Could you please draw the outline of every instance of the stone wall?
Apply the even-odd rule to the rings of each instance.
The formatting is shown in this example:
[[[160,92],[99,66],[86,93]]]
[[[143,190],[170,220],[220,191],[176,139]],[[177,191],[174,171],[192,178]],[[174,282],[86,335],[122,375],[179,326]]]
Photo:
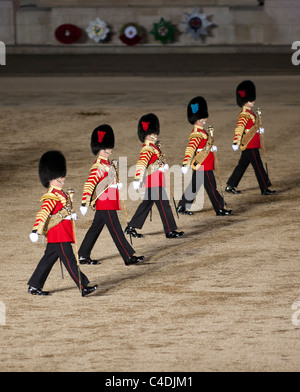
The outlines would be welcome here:
[[[14,44],[15,42],[15,12],[16,2],[12,1],[5,1],[1,0],[0,3],[0,41],[4,42],[7,45]]]
[[[6,1],[0,0],[0,40],[8,45],[27,46],[46,46],[60,50],[67,47],[57,42],[54,35],[56,28],[62,24],[69,23],[77,25],[84,31],[90,22],[98,17],[106,22],[112,31],[111,39],[106,43],[96,43],[84,35],[79,44],[73,45],[79,53],[87,47],[91,50],[112,50],[127,47],[119,39],[119,31],[126,22],[134,22],[140,24],[147,32],[145,41],[133,49],[160,47],[164,46],[150,34],[154,24],[162,17],[176,25],[179,32],[174,43],[165,47],[180,48],[225,46],[270,46],[283,45],[291,48],[292,42],[300,40],[300,0],[266,0],[264,8],[259,6],[256,0],[215,0],[211,1],[179,0],[153,0],[146,6],[144,1],[138,0],[114,0],[111,7],[112,1],[104,0],[100,1],[92,0],[39,0],[35,2],[28,0],[28,3],[37,3],[36,7],[17,7],[18,1]],[[214,25],[209,36],[195,41],[191,35],[184,34],[185,27],[182,23],[185,19],[185,13],[191,13],[195,7],[195,2],[200,11],[203,11]],[[87,7],[78,7],[84,3]]]
[[[53,7],[82,7],[87,8],[94,7],[104,7],[102,6],[115,7],[144,7],[149,5],[148,1],[142,0],[37,0],[37,4],[40,6]],[[258,1],[254,0],[151,0],[151,5],[158,7],[166,7],[164,6],[172,7],[177,6],[182,7],[207,6],[224,5],[228,6],[235,5],[241,5],[245,6],[250,5],[256,5]]]

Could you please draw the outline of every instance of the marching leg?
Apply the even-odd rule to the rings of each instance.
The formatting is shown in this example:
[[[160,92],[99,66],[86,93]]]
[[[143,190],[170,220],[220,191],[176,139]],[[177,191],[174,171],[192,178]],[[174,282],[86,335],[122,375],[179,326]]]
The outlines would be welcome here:
[[[137,209],[135,213],[125,230],[125,234],[130,234],[135,238],[141,238],[144,236],[141,234],[136,232],[136,228],[138,229],[142,229],[147,217],[151,210],[154,203],[154,202],[151,198],[151,188],[146,188],[144,199],[141,203]]]
[[[247,150],[246,150],[242,152],[242,153],[239,161],[231,176],[227,182],[226,192],[235,194],[239,194],[242,192],[235,189],[239,184],[242,178],[250,163],[250,161],[247,155]]]
[[[136,264],[142,262],[144,259],[143,255],[138,257],[134,256],[135,251],[128,242],[125,237],[118,217],[117,212],[113,210],[111,211],[107,210],[109,211],[105,211],[106,219],[106,224],[108,228],[114,242],[116,246],[126,265]]]
[[[55,244],[50,244],[48,243],[43,257],[42,258],[28,282],[29,287],[28,291],[30,294],[45,295],[49,295],[49,293],[42,290],[46,280],[52,269],[59,256],[55,248]]]
[[[101,211],[96,211],[93,222],[91,226],[86,234],[82,243],[79,249],[79,260],[80,264],[98,264],[100,263],[96,260],[92,260],[90,257],[93,248],[103,229],[104,225],[105,224],[101,214]]]

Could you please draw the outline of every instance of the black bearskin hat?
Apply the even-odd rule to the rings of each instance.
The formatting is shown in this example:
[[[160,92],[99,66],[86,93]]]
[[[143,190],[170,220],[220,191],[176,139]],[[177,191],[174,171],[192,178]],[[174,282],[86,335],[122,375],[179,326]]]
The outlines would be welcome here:
[[[44,153],[39,162],[39,175],[41,183],[44,187],[48,188],[50,184],[50,181],[58,178],[66,176],[66,161],[64,155],[59,151],[54,150]]]
[[[187,117],[189,122],[194,125],[196,122],[198,120],[209,117],[207,104],[206,100],[203,97],[199,96],[194,98],[189,102],[187,109]]]
[[[138,135],[139,139],[143,144],[145,140],[145,139],[147,135],[154,134],[159,135],[160,133],[160,126],[158,118],[155,114],[151,113],[144,115],[140,118],[138,125]]]
[[[93,131],[91,138],[91,149],[93,154],[96,155],[98,154],[100,150],[109,149],[113,149],[115,144],[114,132],[110,125],[104,124],[99,126]]]
[[[245,103],[250,102],[252,102],[256,100],[256,89],[255,85],[252,81],[248,80],[241,82],[237,87],[236,92],[236,98],[238,106],[243,107]]]

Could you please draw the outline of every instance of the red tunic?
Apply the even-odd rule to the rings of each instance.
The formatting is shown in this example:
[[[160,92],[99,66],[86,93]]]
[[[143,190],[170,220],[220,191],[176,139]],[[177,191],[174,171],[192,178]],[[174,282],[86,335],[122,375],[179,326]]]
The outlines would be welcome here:
[[[239,116],[237,126],[235,130],[235,135],[233,143],[238,144],[239,144],[242,136],[245,131],[250,130],[257,120],[255,115],[251,110],[244,106]],[[261,146],[260,134],[257,132],[248,144],[247,149],[259,148],[260,150]]]
[[[46,221],[50,215],[54,215],[60,211],[66,205],[68,200],[66,195],[60,188],[51,186],[41,200],[43,203],[41,209],[37,215],[33,230],[37,230],[40,234],[44,225]],[[64,220],[49,230],[47,234],[47,242],[52,243],[69,242],[74,243],[74,237],[72,221],[64,219]]]
[[[205,148],[208,141],[208,134],[204,129],[199,127],[195,127],[191,134],[189,143],[185,153],[185,157],[182,165],[186,165],[190,164],[195,154],[197,154],[198,150]],[[215,169],[215,160],[213,152],[209,152],[208,156],[203,162],[198,171],[206,171]]]
[[[143,180],[145,172],[148,168],[153,170],[147,176],[145,180],[145,188],[160,187],[165,187],[166,185],[165,177],[164,173],[160,170],[158,164],[156,169],[153,165],[158,161],[162,154],[160,148],[155,144],[147,140],[146,140],[142,148],[139,159],[136,166],[136,170],[135,179]]]
[[[96,186],[107,177],[108,173],[112,166],[109,160],[105,158],[99,156],[94,163],[91,169],[89,177],[84,186],[83,193],[82,204],[90,204],[91,198]],[[121,210],[121,208],[119,196],[119,192],[116,186],[116,181],[114,181],[114,184],[106,189],[97,200],[95,206],[96,210]]]

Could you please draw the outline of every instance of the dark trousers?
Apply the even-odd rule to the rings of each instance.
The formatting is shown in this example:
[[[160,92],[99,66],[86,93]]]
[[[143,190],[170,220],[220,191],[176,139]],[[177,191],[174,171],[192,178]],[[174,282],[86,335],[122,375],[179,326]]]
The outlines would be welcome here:
[[[145,194],[144,199],[139,206],[130,223],[129,222],[129,226],[140,229],[142,228],[153,205],[156,204],[162,221],[165,233],[167,234],[177,229],[177,227],[170,204],[168,198],[167,194],[164,188],[160,187],[154,187],[152,188],[145,188]]]
[[[264,168],[260,155],[259,148],[253,149],[247,149],[241,153],[241,157],[237,165],[227,183],[228,186],[237,187],[243,176],[250,163],[253,167],[258,181],[261,192],[267,189],[271,184],[268,176]]]
[[[90,256],[92,250],[97,240],[105,225],[106,225],[115,244],[118,250],[124,261],[128,261],[128,259],[136,252],[131,246],[126,239],[117,214],[117,211],[113,210],[97,210],[92,224],[85,237],[80,247],[79,251],[79,255],[86,258]]]
[[[180,201],[178,206],[180,206],[185,209],[189,209],[194,201],[201,186],[203,185],[207,193],[215,211],[217,212],[224,208],[224,199],[217,190],[216,182],[213,170],[208,170],[203,172],[197,171],[193,171],[192,179],[190,183],[186,189]]]
[[[42,289],[49,274],[51,270],[58,258],[60,258],[74,282],[79,288],[79,281],[78,268],[76,260],[71,243],[48,243],[44,254],[32,276],[28,282],[28,285],[32,286],[39,289]],[[81,272],[81,288],[85,288],[89,282],[88,278]]]

